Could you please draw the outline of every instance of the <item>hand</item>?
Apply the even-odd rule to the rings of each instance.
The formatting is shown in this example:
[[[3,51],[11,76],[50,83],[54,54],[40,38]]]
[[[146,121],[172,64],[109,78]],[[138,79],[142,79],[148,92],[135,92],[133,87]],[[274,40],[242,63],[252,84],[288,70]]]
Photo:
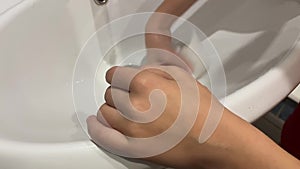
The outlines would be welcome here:
[[[174,56],[182,59],[185,61],[178,53],[172,45],[171,27],[175,21],[193,5],[197,0],[165,0],[155,11],[150,18],[146,26],[146,32],[145,36],[146,42],[146,49],[159,49],[165,52],[149,51],[147,58],[147,64],[158,63],[161,65],[175,65],[183,68],[188,70],[188,67],[182,67],[183,65],[177,63],[178,59],[173,60]],[[190,63],[186,62],[189,67]]]
[[[90,135],[97,144],[110,151],[127,156],[142,157],[150,161],[173,167],[195,167],[195,156],[201,149],[198,141],[202,125],[205,119],[210,106],[212,97],[209,91],[205,87],[198,83],[186,72],[178,67],[168,66],[169,67],[151,68],[144,68],[140,70],[127,67],[114,67],[107,72],[106,79],[111,85],[107,90],[105,94],[106,103],[99,109],[97,116],[91,116],[87,121]],[[171,127],[179,116],[180,110],[184,110],[184,119],[175,130],[170,132],[167,139],[156,142],[151,142],[152,146],[138,147],[139,143],[135,140],[130,139],[127,136],[134,138],[148,138],[159,135]],[[157,114],[156,107],[160,107],[160,103],[166,103],[164,108],[160,117],[151,122],[143,123],[134,122],[124,117],[126,115],[132,118],[142,116]],[[178,138],[178,136],[184,128],[188,129],[185,135],[177,142],[167,149],[162,145],[167,145]],[[147,156],[148,150],[156,149],[159,154],[155,154],[152,158]],[[127,80],[137,72],[138,72],[131,82],[128,90],[126,86]],[[182,100],[182,95],[189,96],[185,107],[181,106],[184,102]],[[155,95],[153,91],[161,90],[165,97],[159,94]],[[129,103],[125,102],[128,95],[133,108],[131,108]],[[180,90],[189,89],[185,94],[181,94]],[[197,101],[197,96],[201,96],[201,102]],[[184,82],[183,87],[179,88],[180,82]],[[170,75],[177,75],[177,81]],[[166,102],[162,101],[166,98]],[[165,69],[168,73],[164,72]]]
[[[178,18],[175,16],[162,13],[154,13],[150,18],[146,26],[145,40],[145,44],[147,49],[147,54],[143,62],[145,66],[146,65],[160,65],[177,66],[182,68],[187,71],[192,72],[196,69],[195,64],[195,56],[198,64],[197,56],[193,52],[189,51],[187,56],[186,54],[186,50],[181,51],[184,45],[185,44],[181,44],[178,40],[175,45],[171,31],[171,26]],[[176,37],[175,40],[176,42]]]
[[[200,84],[194,81],[188,73],[177,67],[172,67],[168,67],[135,69],[126,67],[115,67],[109,70],[106,77],[107,81],[112,86],[107,89],[105,96],[106,103],[99,110],[97,116],[92,116],[87,119],[89,134],[96,144],[113,153],[127,157],[141,158],[156,163],[176,168],[205,168],[209,169],[220,168],[233,168],[242,169],[265,168],[276,168],[280,169],[291,168],[300,168],[299,161],[287,153],[263,134],[252,126],[234,115],[229,110],[225,109],[221,120],[212,136],[203,144],[199,144],[199,136],[204,132],[201,130],[205,128],[204,121],[207,117],[211,103],[216,103],[211,107],[219,106],[223,107],[216,101],[208,90]],[[165,104],[162,114],[157,118],[150,122],[145,122],[158,115],[155,108]],[[180,119],[182,114],[184,120],[175,126],[175,130],[168,130],[173,127],[176,120]],[[184,89],[190,88],[192,92],[187,92],[186,96],[182,90],[181,82],[184,82]],[[168,135],[157,140],[153,139],[157,136],[167,131]],[[183,97],[187,98],[190,105],[182,104],[184,101]],[[182,137],[181,137],[184,129],[191,129]],[[194,100],[195,95],[200,96],[201,100]],[[193,105],[197,105],[198,111],[194,112]],[[174,72],[176,77],[183,77],[176,80],[173,78]],[[164,91],[162,95],[154,91]],[[196,84],[197,92],[194,91],[194,84]],[[178,141],[173,144],[178,138],[182,139]],[[140,123],[132,120],[143,121]],[[126,101],[128,96],[130,103]],[[195,117],[194,121],[190,117]],[[133,77],[132,82],[130,77]]]
[[[175,49],[174,45],[172,43],[172,36],[170,30],[167,28],[161,28],[156,25],[160,23],[158,23],[150,20],[147,25],[145,36],[145,42],[147,50],[147,55],[144,62],[145,65],[175,65],[183,68],[187,70],[188,69],[187,65],[186,67],[181,67],[188,63],[184,59],[179,53],[178,49]],[[155,14],[158,15],[165,15],[163,14]]]

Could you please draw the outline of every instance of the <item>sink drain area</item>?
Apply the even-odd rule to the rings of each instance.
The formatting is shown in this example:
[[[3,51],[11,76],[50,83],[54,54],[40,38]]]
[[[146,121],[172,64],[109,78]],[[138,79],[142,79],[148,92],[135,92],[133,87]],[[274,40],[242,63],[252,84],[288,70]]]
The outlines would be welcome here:
[[[94,0],[97,5],[103,5],[107,3],[109,1],[107,0]]]

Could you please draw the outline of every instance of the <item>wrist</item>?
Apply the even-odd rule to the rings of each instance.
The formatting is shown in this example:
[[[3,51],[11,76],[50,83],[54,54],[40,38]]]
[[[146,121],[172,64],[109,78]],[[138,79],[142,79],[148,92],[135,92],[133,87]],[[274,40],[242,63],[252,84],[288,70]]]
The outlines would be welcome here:
[[[256,154],[255,149],[256,144],[251,141],[259,140],[263,139],[264,135],[262,135],[250,124],[236,116],[231,112],[224,107],[224,110],[222,118],[216,129],[209,139],[204,143],[200,144],[198,141],[199,137],[201,131],[193,131],[193,139],[197,141],[197,145],[194,149],[190,149],[191,166],[188,168],[196,168],[211,169],[220,168],[224,169],[229,168],[245,168],[243,164],[247,163],[247,158],[251,158],[255,159]],[[207,113],[200,113],[198,120],[202,120],[197,124],[204,124],[204,120],[207,118]],[[201,108],[200,107],[200,112],[208,112]]]
[[[146,25],[146,31],[151,32],[157,32],[166,33],[170,32],[171,28],[173,24],[177,19],[175,16],[164,13],[153,13],[149,19]]]

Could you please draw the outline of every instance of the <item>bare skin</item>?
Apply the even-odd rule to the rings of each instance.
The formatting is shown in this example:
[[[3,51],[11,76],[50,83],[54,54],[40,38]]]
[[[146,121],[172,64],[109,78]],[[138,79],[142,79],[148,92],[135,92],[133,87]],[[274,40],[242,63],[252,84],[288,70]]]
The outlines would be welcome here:
[[[273,169],[300,168],[300,164],[298,160],[291,156],[258,130],[248,123],[236,116],[228,110],[224,108],[224,113],[220,123],[217,129],[209,140],[203,144],[199,144],[198,140],[203,122],[207,115],[210,104],[210,99],[213,97],[207,88],[198,83],[199,95],[202,97],[200,105],[197,119],[192,129],[189,133],[180,143],[170,150],[154,157],[145,158],[145,160],[176,168],[203,168],[208,169],[223,168],[233,169],[231,168],[244,169],[264,169],[268,168]],[[111,90],[113,87],[108,88],[105,95],[106,103],[101,107],[97,117],[93,116],[89,117],[87,121],[90,134],[94,141],[100,145],[104,142],[112,143],[112,147],[119,140],[111,140],[102,134],[107,130],[118,133],[125,136],[129,136],[139,138],[153,136],[166,130],[174,121],[177,115],[180,103],[180,96],[179,89],[175,81],[167,74],[159,70],[150,69],[142,71],[132,82],[129,93],[131,102],[136,109],[143,110],[147,110],[149,106],[148,96],[151,90],[158,89],[164,91],[167,96],[168,103],[162,116],[158,119],[150,123],[142,124],[132,122],[123,117],[119,112],[124,112],[127,110],[117,110],[114,106],[114,101],[111,96]],[[106,77],[108,83],[111,83],[116,67],[109,70]],[[128,68],[120,67],[123,72],[133,68]],[[103,116],[109,125],[103,123]]]
[[[172,37],[170,29],[173,24],[177,19],[179,17],[189,9],[197,0],[165,0],[158,8],[155,12],[150,18],[148,22],[146,28],[145,41],[147,49],[160,49],[166,52],[163,53],[159,52],[159,53],[151,51],[148,52],[148,64],[158,63],[163,64],[169,64],[177,65],[177,63],[172,63],[172,59],[168,59],[171,58],[167,56],[168,52],[173,55],[180,57],[173,48],[171,41]],[[173,57],[175,56],[170,56]],[[190,63],[185,63],[188,64]]]

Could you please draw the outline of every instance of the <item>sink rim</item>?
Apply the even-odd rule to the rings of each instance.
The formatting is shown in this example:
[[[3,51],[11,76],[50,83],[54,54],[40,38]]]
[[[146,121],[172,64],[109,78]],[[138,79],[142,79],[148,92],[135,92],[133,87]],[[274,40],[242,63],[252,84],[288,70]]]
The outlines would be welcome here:
[[[296,56],[300,54],[300,35],[299,33],[297,40],[294,45],[286,55],[285,59],[277,64],[277,65],[273,67],[267,72],[258,78],[257,80],[253,81],[242,88],[227,96],[224,101],[225,107],[233,107],[236,109],[231,109],[232,112],[248,122],[253,122],[262,116],[271,109],[270,107],[274,106],[286,97],[287,97],[300,82],[300,74],[294,73],[300,66],[300,56]],[[268,86],[272,86],[272,83],[274,83],[282,88],[280,93],[275,93],[276,97],[268,95],[274,99],[268,99],[268,103],[263,102],[264,97],[259,97],[257,96],[255,100],[250,101],[247,95],[248,99],[242,98],[248,93],[245,91],[252,91],[256,89],[261,89],[262,96],[268,93],[273,93],[270,91],[275,89],[271,88],[260,88],[260,84],[261,85],[271,84]],[[242,100],[247,103],[251,103],[250,105],[248,104],[248,112],[238,113],[240,109],[245,109],[233,102],[236,100]],[[255,107],[259,107],[260,111],[255,113],[255,114],[251,112]],[[262,102],[257,103],[260,99]]]

